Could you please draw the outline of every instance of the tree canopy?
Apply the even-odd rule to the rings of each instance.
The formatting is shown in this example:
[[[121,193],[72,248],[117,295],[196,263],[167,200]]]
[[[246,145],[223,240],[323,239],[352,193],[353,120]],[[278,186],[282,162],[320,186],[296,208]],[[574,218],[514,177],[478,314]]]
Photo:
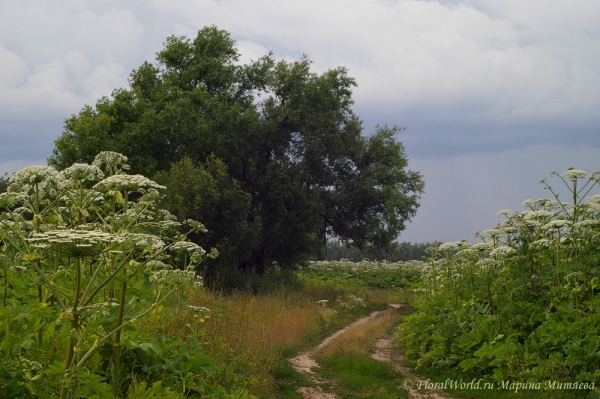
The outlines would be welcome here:
[[[133,172],[155,177],[168,188],[167,205],[176,216],[196,218],[204,222],[213,236],[198,239],[210,240],[223,255],[215,261],[214,268],[250,266],[261,272],[274,262],[285,268],[307,259],[331,237],[359,248],[381,250],[390,246],[416,212],[424,186],[421,174],[409,169],[403,145],[395,138],[402,128],[379,126],[371,135],[362,136],[362,122],[352,111],[352,90],[356,83],[341,66],[318,75],[310,70],[310,61],[305,57],[295,62],[275,62],[271,53],[246,65],[239,65],[239,54],[229,33],[212,26],[201,29],[194,40],[183,37],[168,37],[154,64],[146,62],[131,74],[128,88],[114,90],[110,98],[101,98],[94,107],[88,106],[66,120],[64,133],[57,139],[49,164],[61,169],[75,162],[90,162],[100,150],[117,151],[128,156]]]

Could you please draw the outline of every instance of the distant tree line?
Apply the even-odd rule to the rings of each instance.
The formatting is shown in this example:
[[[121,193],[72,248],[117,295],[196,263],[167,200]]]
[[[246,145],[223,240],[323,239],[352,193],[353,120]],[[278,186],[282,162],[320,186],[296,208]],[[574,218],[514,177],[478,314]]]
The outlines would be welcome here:
[[[328,241],[326,245],[326,250],[317,255],[313,256],[313,260],[321,259],[330,260],[336,260],[347,259],[353,261],[358,262],[366,258],[370,259],[385,260],[392,262],[415,260],[420,260],[427,255],[426,251],[429,246],[438,246],[442,243],[438,241],[421,243],[401,242],[393,242],[388,250],[375,252],[371,251],[366,253],[354,246],[349,246],[339,242],[333,241]]]
[[[0,176],[0,193],[6,192],[9,184],[9,180],[10,178],[6,172],[4,175],[5,176]]]

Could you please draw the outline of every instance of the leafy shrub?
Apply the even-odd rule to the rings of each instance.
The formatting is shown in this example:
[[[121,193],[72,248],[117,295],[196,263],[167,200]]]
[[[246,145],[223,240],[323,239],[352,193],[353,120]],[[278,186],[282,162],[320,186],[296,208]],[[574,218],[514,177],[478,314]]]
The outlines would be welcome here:
[[[600,194],[583,199],[600,180],[600,171],[591,174],[570,168],[561,175],[552,173],[563,181],[570,190],[570,202],[562,202],[546,180],[540,181],[555,197],[524,201],[525,211],[514,213],[508,210],[499,211],[506,219],[496,227],[477,234],[484,241],[471,245],[466,242],[446,243],[433,250],[423,273],[423,280],[416,290],[420,295],[417,313],[407,318],[400,333],[400,342],[404,344],[409,355],[421,367],[444,367],[457,368],[497,380],[540,381],[551,379],[565,379],[596,382],[600,381],[600,299]]]
[[[426,265],[423,261],[396,262],[376,261],[363,260],[359,262],[354,262],[346,260],[340,261],[317,261],[309,262],[308,266],[301,269],[298,273],[300,281],[313,284],[329,284],[345,286],[358,286],[376,288],[405,288],[410,286],[420,280],[421,272]]]
[[[205,258],[217,256],[186,239],[188,234],[206,232],[204,225],[190,219],[181,224],[168,212],[157,206],[163,187],[141,175],[127,175],[127,158],[118,153],[104,152],[98,155],[92,165],[75,164],[60,172],[45,166],[31,166],[15,173],[10,179],[8,191],[0,194],[0,264],[2,268],[3,298],[0,310],[0,327],[3,338],[0,342],[0,390],[3,398],[34,397],[93,397],[104,398],[123,397],[129,391],[147,395],[170,394],[169,390],[153,383],[159,380],[177,387],[185,395],[226,397],[243,389],[235,385],[224,387],[207,371],[225,369],[204,355],[197,342],[172,342],[164,337],[149,343],[139,335],[136,325],[138,320],[148,315],[156,315],[162,304],[178,303],[187,290],[202,290],[202,280],[194,270]],[[142,389],[136,382],[142,379],[152,386]]]

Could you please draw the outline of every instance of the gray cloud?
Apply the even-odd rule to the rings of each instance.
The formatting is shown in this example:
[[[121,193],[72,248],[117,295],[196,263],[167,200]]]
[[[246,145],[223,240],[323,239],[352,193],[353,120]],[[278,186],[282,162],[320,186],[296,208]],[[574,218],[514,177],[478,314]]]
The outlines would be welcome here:
[[[561,145],[541,145],[533,147],[524,147],[519,149],[492,154],[474,153],[451,157],[413,158],[409,159],[409,168],[422,172],[426,183],[425,192],[417,215],[400,236],[400,241],[420,242],[437,240],[444,241],[456,241],[465,239],[471,242],[476,241],[473,236],[477,230],[484,230],[494,227],[503,220],[500,216],[495,216],[497,211],[508,208],[514,211],[521,211],[523,200],[551,197],[550,193],[539,184],[540,179],[548,178],[548,182],[560,195],[561,200],[568,200],[569,192],[559,178],[550,178],[550,172],[554,170],[561,172],[572,166],[590,172],[600,169],[597,149],[586,147],[568,147]],[[597,187],[590,195],[600,192]]]
[[[373,131],[376,124],[404,126],[408,129],[399,136],[411,160],[411,168],[423,171],[428,185],[420,212],[401,239],[408,237],[411,241],[468,239],[475,230],[491,227],[497,220],[494,215],[497,209],[520,206],[534,184],[551,170],[572,166],[595,169],[599,153],[600,59],[600,3],[587,1],[549,2],[542,0],[342,0],[297,2],[290,0],[225,1],[207,0],[133,1],[103,0],[5,0],[0,7],[0,174],[31,163],[42,163],[50,156],[54,140],[61,134],[64,119],[117,88],[126,86],[128,74],[146,60],[152,61],[168,34],[194,36],[200,28],[213,24],[232,33],[244,64],[272,50],[276,58],[291,61],[307,53],[316,73],[344,65],[359,84],[354,93],[356,114],[364,120],[365,134]]]

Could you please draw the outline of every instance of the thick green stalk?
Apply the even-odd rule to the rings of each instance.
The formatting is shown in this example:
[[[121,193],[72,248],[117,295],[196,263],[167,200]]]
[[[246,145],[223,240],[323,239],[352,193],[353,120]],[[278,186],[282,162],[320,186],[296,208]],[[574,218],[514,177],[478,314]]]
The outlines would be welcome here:
[[[75,368],[71,371],[71,365],[72,367],[75,352],[75,348],[77,341],[77,331],[79,328],[78,305],[80,300],[81,278],[81,260],[78,256],[76,259],[76,287],[75,298],[73,303],[72,312],[71,327],[68,351],[65,363],[65,373],[67,376],[72,378]],[[66,399],[68,392],[68,385],[63,380],[63,386],[62,386],[60,399]]]
[[[6,263],[3,262],[4,268],[4,284],[3,303],[3,307],[6,307],[7,299],[7,290],[8,286],[7,271],[7,267]]]
[[[123,281],[121,292],[119,307],[119,311],[117,323],[117,328],[123,324],[124,311],[126,296],[127,283]],[[120,370],[121,358],[120,341],[121,335],[121,331],[120,329],[116,332],[114,344],[115,364],[117,370]],[[122,255],[123,259],[126,259],[126,252],[124,245]],[[123,276],[126,276],[127,273],[126,268],[122,268]]]
[[[72,371],[70,370],[73,362],[75,350],[76,341],[76,332],[78,325],[78,320],[74,318],[71,322],[71,329],[67,356],[65,362],[65,377],[72,377]],[[67,384],[63,381],[61,392],[60,399],[66,399],[68,392],[69,388]]]
[[[86,360],[90,358],[94,354],[98,347],[109,339],[113,335],[119,332],[123,328],[128,325],[131,324],[145,316],[153,310],[165,300],[176,288],[172,288],[160,301],[154,303],[151,308],[147,310],[138,316],[122,324],[109,333],[100,340],[94,343],[94,344],[76,365],[75,368],[76,369],[82,366]]]
[[[109,269],[109,273],[112,275],[114,273],[115,269],[116,262],[116,258],[115,254],[111,254],[111,260]],[[114,300],[115,296],[114,280],[113,282],[111,278],[109,289],[109,300]]]

